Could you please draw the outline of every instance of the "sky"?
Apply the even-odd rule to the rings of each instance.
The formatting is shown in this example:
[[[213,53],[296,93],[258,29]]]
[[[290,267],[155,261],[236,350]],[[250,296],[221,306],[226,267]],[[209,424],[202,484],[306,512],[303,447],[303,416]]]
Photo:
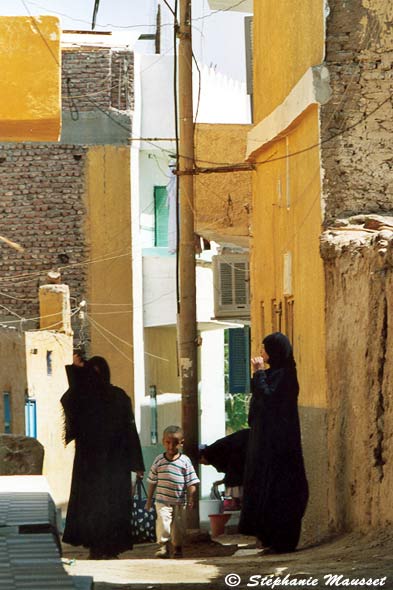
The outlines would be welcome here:
[[[245,81],[244,22],[245,13],[227,11],[215,13],[209,9],[208,0],[193,0],[193,46],[195,55],[200,63],[213,66],[217,71],[237,80]],[[83,30],[91,30],[91,24],[94,4],[94,0],[0,0],[0,16],[6,16],[51,14],[60,17],[62,29]],[[96,30],[132,30],[137,30],[143,33],[153,33],[158,0],[101,0],[96,22]],[[170,35],[171,14],[164,6],[162,14],[163,31]],[[154,52],[153,42],[139,42],[135,50],[147,52]],[[173,0],[167,1],[173,6]]]

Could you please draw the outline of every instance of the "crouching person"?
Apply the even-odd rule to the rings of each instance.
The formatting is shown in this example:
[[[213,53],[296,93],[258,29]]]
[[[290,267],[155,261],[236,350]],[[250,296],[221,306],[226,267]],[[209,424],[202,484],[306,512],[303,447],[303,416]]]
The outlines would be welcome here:
[[[161,545],[156,553],[156,557],[165,558],[172,557],[180,559],[183,555],[183,542],[186,530],[186,515],[187,507],[193,508],[196,498],[197,485],[199,481],[189,457],[184,454],[180,450],[184,440],[183,430],[178,426],[168,426],[163,433],[163,445],[166,451],[156,457],[153,463],[148,476],[148,496],[146,504],[146,509],[151,509],[154,493],[155,497],[157,515],[156,528],[157,542]]]

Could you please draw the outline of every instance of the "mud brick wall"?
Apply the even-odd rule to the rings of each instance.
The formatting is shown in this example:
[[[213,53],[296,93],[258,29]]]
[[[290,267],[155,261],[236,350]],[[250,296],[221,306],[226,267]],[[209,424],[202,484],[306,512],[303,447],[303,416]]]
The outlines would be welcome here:
[[[111,107],[120,110],[134,109],[134,95],[133,91],[134,81],[134,55],[128,51],[117,51],[112,53],[112,66]]]
[[[63,109],[76,109],[80,111],[91,111],[97,109],[106,109],[113,108],[119,110],[125,110],[133,108],[133,54],[128,51],[113,51],[106,49],[95,49],[91,50],[67,50],[62,52],[62,83]]]
[[[84,202],[85,165],[86,149],[81,146],[68,146],[52,144],[0,144],[0,206],[1,234],[21,245],[26,251],[19,252],[3,243],[0,244],[0,303],[9,309],[0,308],[0,320],[15,318],[14,314],[27,318],[38,317],[38,285],[45,283],[46,272],[52,268],[65,267],[62,273],[63,280],[69,284],[72,296],[79,300],[85,291],[85,266],[70,266],[81,262],[88,257],[84,228],[86,212]],[[26,327],[31,328],[38,324],[29,322]]]
[[[355,231],[346,232],[333,230],[322,235],[321,251],[325,266],[327,304],[326,309],[327,365],[329,405],[328,431],[330,472],[328,482],[329,516],[331,528],[338,531],[359,529],[365,531],[372,527],[380,527],[393,524],[393,459],[391,451],[393,439],[393,406],[391,393],[393,386],[393,325],[392,321],[393,303],[393,230],[383,230],[375,233]]]
[[[326,42],[326,64],[330,73],[333,94],[331,99],[322,109],[321,119],[322,139],[322,162],[324,173],[325,220],[327,224],[340,215],[367,212],[387,213],[393,211],[393,159],[391,151],[391,134],[393,130],[393,114],[391,98],[393,78],[393,49],[392,6],[385,0],[376,0],[367,3],[363,0],[328,0],[330,13],[327,19]],[[328,139],[338,134],[335,139]]]

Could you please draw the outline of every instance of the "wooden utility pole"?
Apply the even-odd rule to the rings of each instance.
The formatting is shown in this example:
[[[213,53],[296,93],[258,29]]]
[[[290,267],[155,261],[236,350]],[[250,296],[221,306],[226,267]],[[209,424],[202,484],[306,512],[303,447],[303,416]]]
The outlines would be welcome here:
[[[194,178],[192,173],[194,165],[194,137],[192,75],[191,1],[192,0],[180,0],[180,17],[178,33],[179,41],[179,173],[179,287],[180,295],[178,321],[178,343],[182,401],[182,424],[185,436],[184,449],[196,468],[198,467],[198,433],[199,419],[198,396],[197,359],[196,293],[194,225],[194,197],[193,186]],[[193,528],[199,528],[199,517],[198,502],[190,515],[189,526]]]

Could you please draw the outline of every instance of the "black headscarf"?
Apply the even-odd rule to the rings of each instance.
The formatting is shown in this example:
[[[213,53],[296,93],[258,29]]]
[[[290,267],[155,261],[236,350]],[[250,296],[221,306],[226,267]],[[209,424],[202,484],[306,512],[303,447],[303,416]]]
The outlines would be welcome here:
[[[103,389],[107,390],[110,385],[110,370],[109,366],[107,362],[103,357],[99,356],[92,356],[86,363],[86,365],[89,370],[91,382],[99,389]]]
[[[264,338],[263,343],[265,350],[269,357],[269,361],[268,361],[270,368],[274,369],[285,368],[296,368],[296,364],[293,355],[292,347],[288,338],[280,332],[275,332]]]

